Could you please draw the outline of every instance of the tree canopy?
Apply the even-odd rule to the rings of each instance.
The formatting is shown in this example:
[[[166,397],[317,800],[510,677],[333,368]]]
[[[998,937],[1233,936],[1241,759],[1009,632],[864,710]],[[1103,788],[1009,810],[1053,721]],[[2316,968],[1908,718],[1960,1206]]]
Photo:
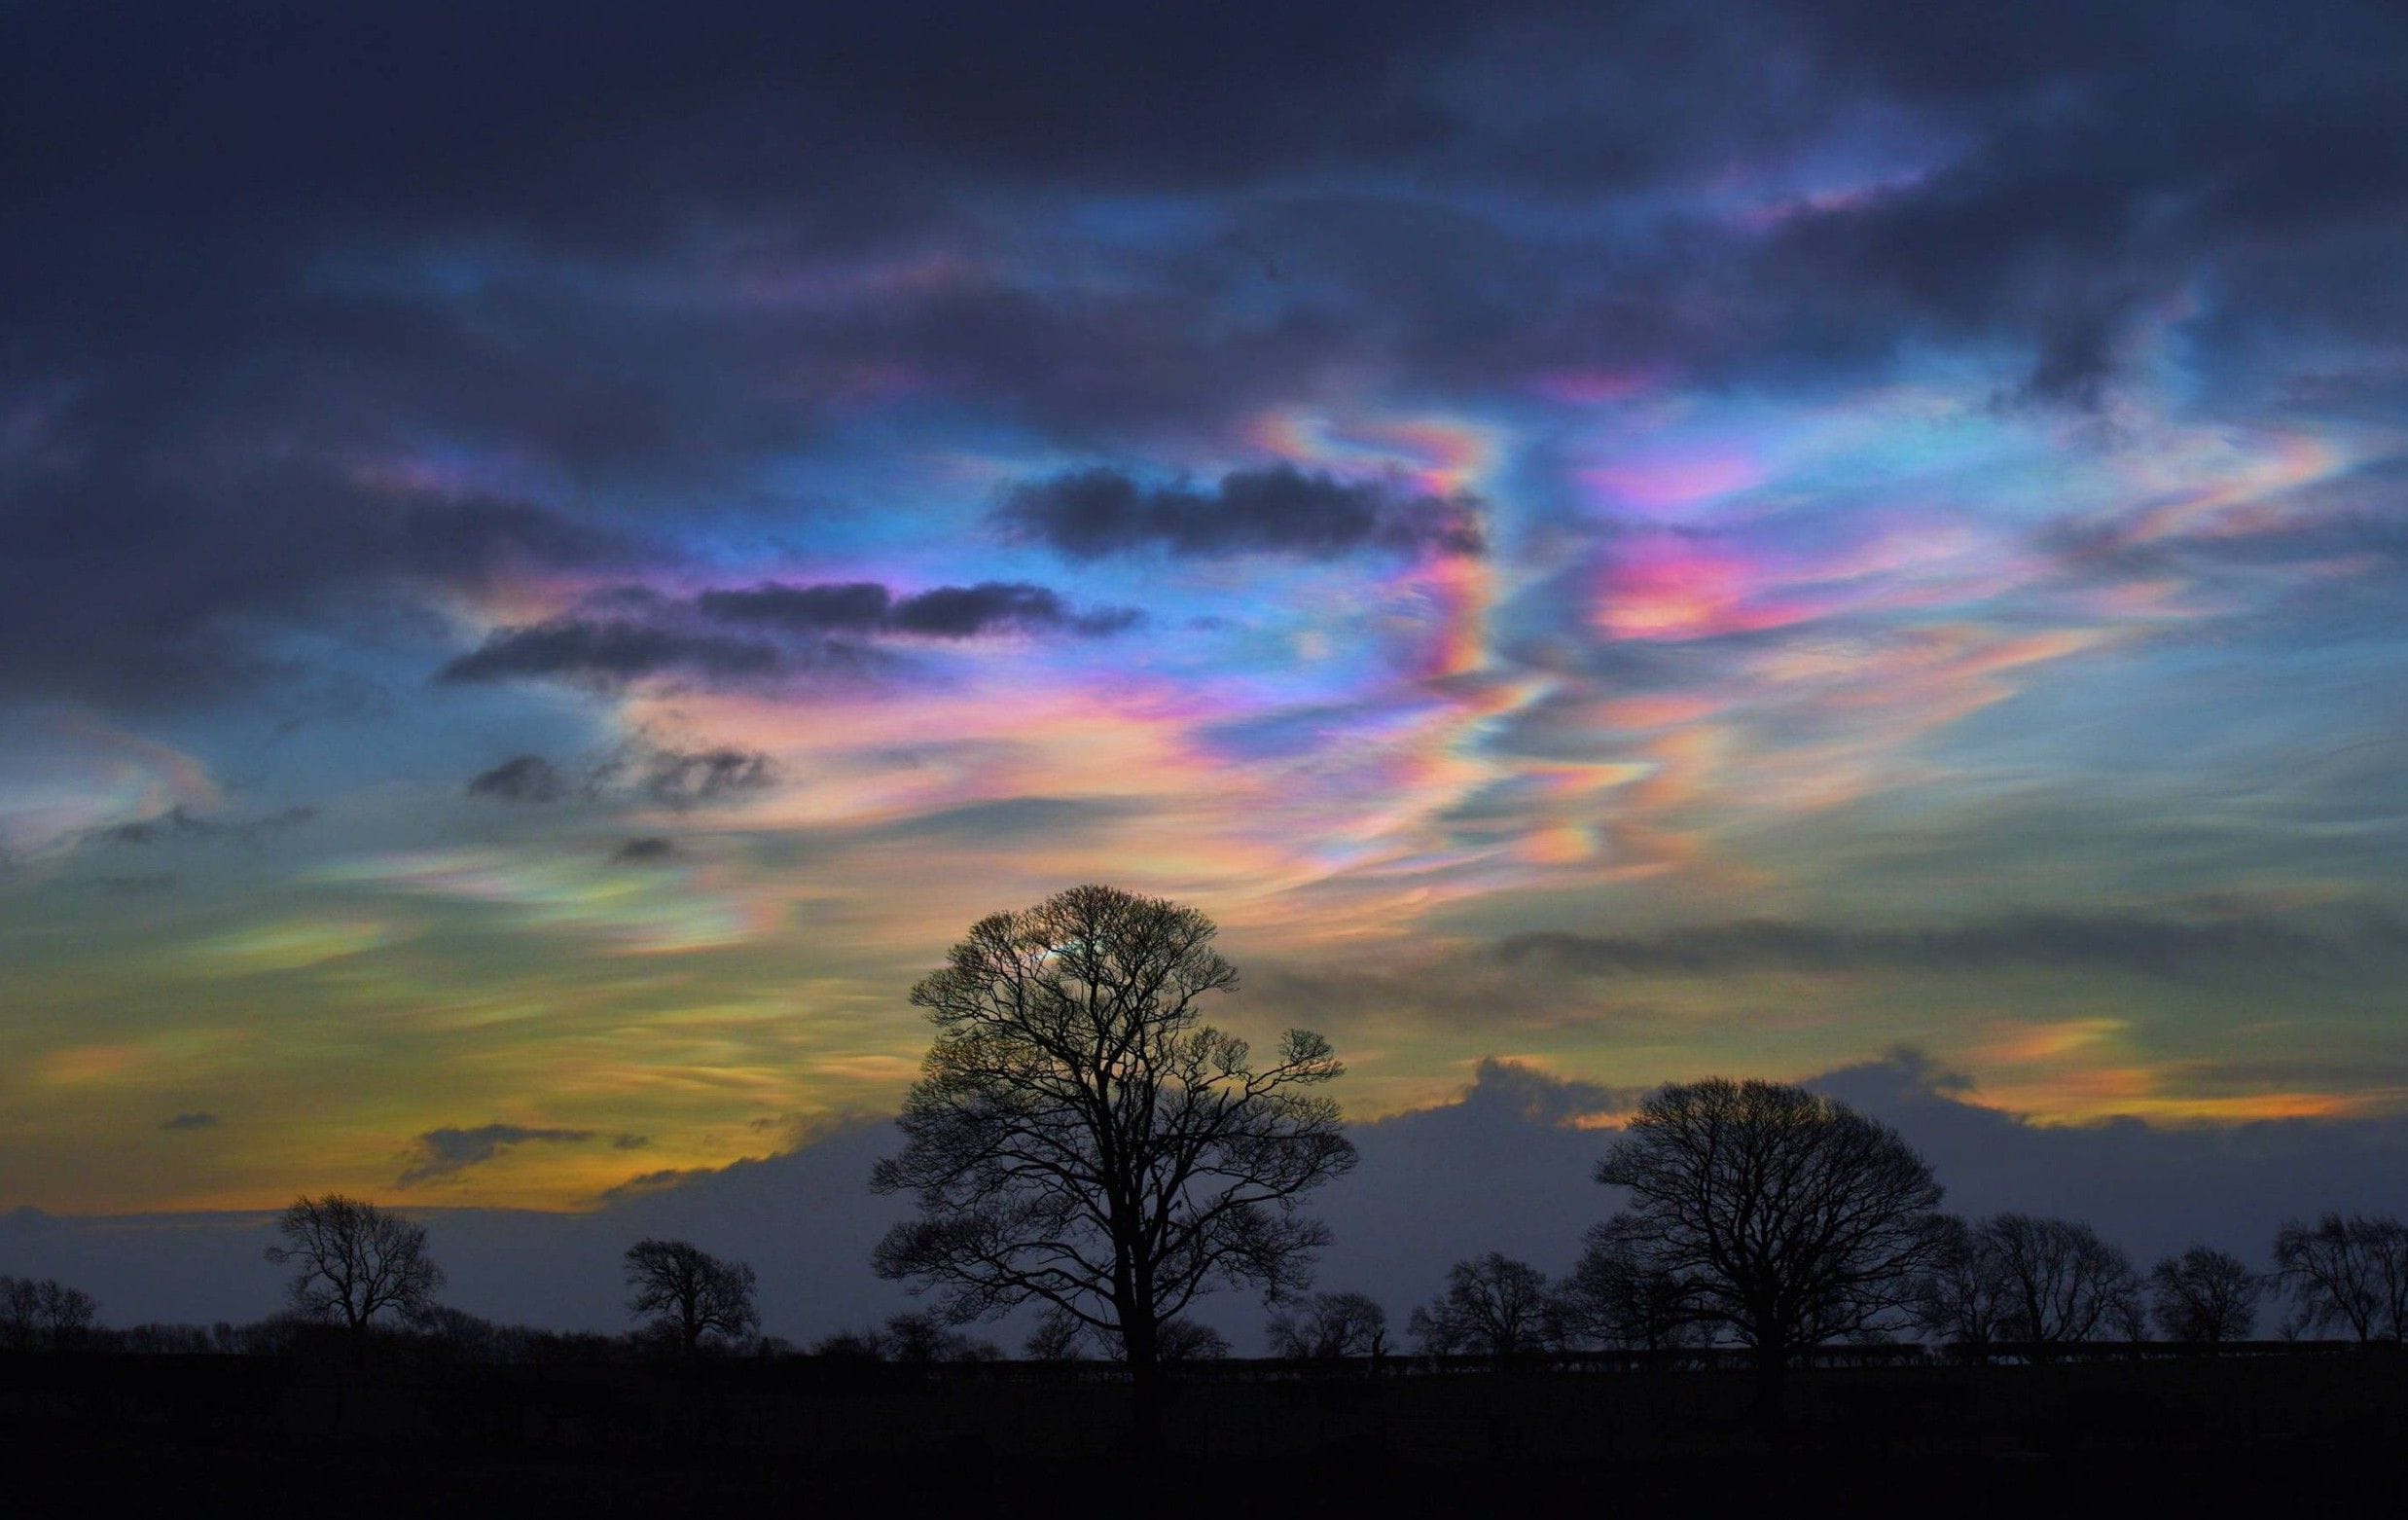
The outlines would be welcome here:
[[[1943,1193],[1923,1161],[1894,1131],[1829,1098],[1777,1083],[1710,1079],[1668,1086],[1647,1099],[1598,1169],[1599,1181],[1628,1190],[1629,1211],[1608,1223],[1608,1236],[1630,1270],[1675,1284],[1691,1317],[1732,1332],[1753,1349],[1772,1377],[1798,1348],[1865,1330],[1907,1302],[1913,1284],[1942,1245],[1935,1211]]]

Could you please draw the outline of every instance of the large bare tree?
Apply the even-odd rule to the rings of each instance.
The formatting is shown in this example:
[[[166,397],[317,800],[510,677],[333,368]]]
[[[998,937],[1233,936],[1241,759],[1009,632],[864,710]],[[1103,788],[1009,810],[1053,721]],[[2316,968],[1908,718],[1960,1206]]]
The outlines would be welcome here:
[[[2274,1251],[2280,1285],[2293,1298],[2303,1327],[2322,1329],[2345,1325],[2361,1344],[2381,1340],[2400,1341],[2408,1332],[2408,1226],[2392,1216],[2326,1212],[2313,1225],[2301,1220],[2288,1221],[2279,1231]]]
[[[2005,1289],[2006,1311],[2001,1326],[2008,1339],[2029,1343],[2040,1356],[2061,1345],[2097,1339],[2133,1324],[2142,1292],[2141,1281],[2127,1254],[2082,1221],[2003,1212],[1976,1228],[1976,1243]]]
[[[1379,1358],[1387,1352],[1387,1321],[1385,1310],[1378,1301],[1361,1292],[1323,1292],[1314,1295],[1293,1311],[1273,1316],[1265,1330],[1275,1356],[1300,1359]]]
[[[1636,1266],[1685,1283],[1691,1314],[1735,1335],[1755,1352],[1763,1409],[1775,1408],[1784,1369],[1796,1351],[1873,1326],[1907,1302],[1914,1281],[1931,1262],[1942,1242],[1935,1211],[1943,1193],[1924,1162],[1894,1131],[1835,1101],[1792,1086],[1719,1078],[1668,1086],[1648,1098],[1598,1168],[1599,1181],[1628,1190],[1629,1211],[1607,1223],[1615,1241]]]
[[[1545,1275],[1530,1265],[1494,1252],[1458,1262],[1450,1270],[1446,1287],[1437,1298],[1414,1311],[1409,1320],[1409,1331],[1424,1351],[1432,1355],[1471,1354],[1502,1358],[1545,1350],[1554,1322],[1551,1289]]]
[[[1290,1030],[1271,1061],[1256,1065],[1244,1040],[1202,1023],[1202,1002],[1236,988],[1238,971],[1213,950],[1214,923],[1187,906],[1088,885],[980,922],[911,995],[939,1031],[899,1119],[907,1144],[873,1173],[877,1190],[916,1194],[919,1217],[895,1226],[876,1249],[877,1271],[938,1292],[941,1312],[959,1322],[1038,1301],[1121,1350],[1132,1375],[1140,1443],[1157,1436],[1163,1326],[1214,1286],[1248,1285],[1274,1301],[1304,1286],[1327,1228],[1297,1212],[1302,1197],[1354,1164],[1336,1104],[1316,1091],[1343,1071],[1321,1035]]]
[[[297,1310],[307,1317],[343,1323],[358,1345],[377,1317],[389,1310],[406,1319],[423,1319],[447,1279],[427,1252],[425,1228],[366,1201],[331,1193],[318,1198],[300,1198],[280,1215],[276,1226],[284,1244],[266,1248],[269,1262],[300,1266],[288,1291]]]
[[[2153,1317],[2168,1339],[2188,1344],[2214,1344],[2246,1339],[2255,1323],[2257,1306],[2268,1281],[2233,1254],[2196,1244],[2180,1253],[2160,1259],[2151,1272]]]
[[[747,1264],[720,1259],[686,1242],[645,1238],[629,1248],[624,1255],[625,1279],[631,1291],[629,1313],[649,1317],[676,1336],[683,1354],[691,1357],[699,1352],[706,1334],[739,1340],[758,1328],[755,1271]]]

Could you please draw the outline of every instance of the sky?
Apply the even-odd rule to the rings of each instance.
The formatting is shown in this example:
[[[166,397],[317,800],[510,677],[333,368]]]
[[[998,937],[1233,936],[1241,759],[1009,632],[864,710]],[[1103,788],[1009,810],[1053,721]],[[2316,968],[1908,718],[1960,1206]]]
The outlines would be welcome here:
[[[890,1115],[931,1035],[906,996],[975,919],[1089,880],[1174,897],[1215,917],[1244,986],[1215,1016],[1250,1033],[1319,1029],[1350,1068],[1337,1094],[1369,1134],[1462,1115],[1505,1074],[1586,1096],[1532,1122],[1580,1147],[1661,1081],[1909,1069],[1950,1124],[2005,1126],[1996,1196],[2086,1198],[2067,1159],[2114,1153],[2130,1203],[2211,1154],[2395,1156],[2408,1103],[2408,285],[2397,273],[2408,218],[2408,18],[2390,4],[1312,4],[1237,6],[90,5],[0,2],[0,1206],[59,1217],[215,1217],[335,1188],[419,1210],[595,1214],[668,1196],[738,1229],[741,1186]]]

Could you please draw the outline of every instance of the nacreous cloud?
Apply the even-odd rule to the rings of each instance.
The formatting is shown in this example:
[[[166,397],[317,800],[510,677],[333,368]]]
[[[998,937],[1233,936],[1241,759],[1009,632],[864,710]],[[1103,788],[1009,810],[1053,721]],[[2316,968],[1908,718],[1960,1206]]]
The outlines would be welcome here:
[[[1484,551],[1480,501],[1467,491],[1445,495],[1412,492],[1391,481],[1348,482],[1283,465],[1268,469],[1230,472],[1209,491],[1185,484],[1146,487],[1123,472],[1098,467],[1014,486],[997,509],[997,520],[1008,531],[1080,560],[1157,549],[1175,555],[1204,557],[1257,553],[1324,560],[1366,548],[1417,554],[1474,556]]]

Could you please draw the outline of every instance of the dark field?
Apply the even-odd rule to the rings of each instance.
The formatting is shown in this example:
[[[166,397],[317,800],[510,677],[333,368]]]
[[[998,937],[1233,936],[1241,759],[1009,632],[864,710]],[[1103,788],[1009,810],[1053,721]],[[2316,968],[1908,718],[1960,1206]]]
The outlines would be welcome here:
[[[1134,1491],[1171,1511],[1384,1501],[1487,1502],[1567,1489],[1605,1503],[1789,1498],[1883,1508],[2021,1502],[2298,1502],[2408,1479],[2408,1358],[2394,1354],[2303,1354],[1979,1367],[1935,1365],[1821,1368],[1794,1374],[1778,1426],[1749,1419],[1750,1380],[1739,1372],[1483,1371],[1256,1378],[1235,1363],[1174,1390],[1167,1455],[1143,1465],[1121,1452],[1126,1391],[1099,1377],[1049,1369],[844,1367],[802,1361],[670,1367],[385,1367],[345,1378],[338,1367],[246,1357],[38,1357],[0,1361],[0,1415],[27,1484],[17,1513],[69,1513],[124,1498],[341,1509],[332,1493],[376,1494],[381,1503],[568,1511],[871,1506],[969,1492],[998,1509],[1093,1507]]]

